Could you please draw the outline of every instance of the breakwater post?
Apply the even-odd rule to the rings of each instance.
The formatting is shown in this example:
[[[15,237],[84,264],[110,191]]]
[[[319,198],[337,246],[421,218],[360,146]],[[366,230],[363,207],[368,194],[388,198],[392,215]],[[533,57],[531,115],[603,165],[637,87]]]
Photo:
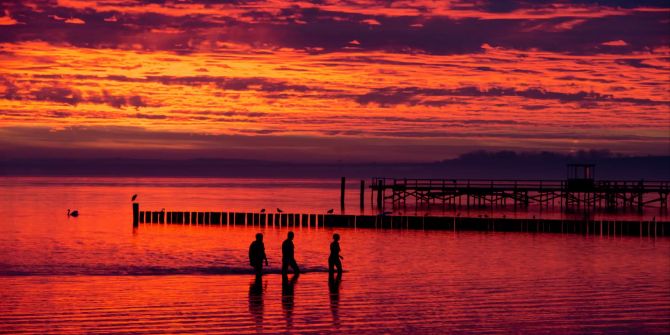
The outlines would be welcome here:
[[[139,204],[135,202],[132,204],[133,212],[133,227],[136,228],[138,227],[139,223]]]

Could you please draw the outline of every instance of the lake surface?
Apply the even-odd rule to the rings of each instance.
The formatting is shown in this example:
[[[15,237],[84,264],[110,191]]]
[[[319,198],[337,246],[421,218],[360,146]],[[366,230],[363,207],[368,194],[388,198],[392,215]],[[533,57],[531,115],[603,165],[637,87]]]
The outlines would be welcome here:
[[[283,208],[292,211],[325,212],[339,201],[339,180],[152,179],[112,178],[0,178],[0,309],[0,334],[71,334],[92,333],[145,334],[202,333],[243,334],[345,334],[350,333],[391,334],[475,333],[480,334],[582,334],[586,333],[655,334],[670,333],[670,239],[545,234],[356,229],[295,228],[296,258],[306,273],[283,286],[280,273],[281,243],[288,230],[281,228],[144,225],[132,230],[130,196],[136,193],[144,209],[164,208],[247,210]],[[270,267],[259,283],[248,266],[247,250],[256,232],[264,232]],[[345,272],[340,285],[329,285],[327,270],[328,247],[334,232],[340,233]],[[81,217],[69,219],[65,214],[67,208],[80,209]],[[357,196],[349,196],[348,207],[358,209]]]

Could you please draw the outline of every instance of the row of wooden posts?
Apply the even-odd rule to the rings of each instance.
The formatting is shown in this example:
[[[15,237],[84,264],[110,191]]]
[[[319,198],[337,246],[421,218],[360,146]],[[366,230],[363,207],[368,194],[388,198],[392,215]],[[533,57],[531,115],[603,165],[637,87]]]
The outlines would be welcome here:
[[[138,227],[140,223],[145,224],[222,225],[234,226],[235,225],[267,227],[271,226],[286,227],[337,227],[360,228],[447,230],[460,231],[523,232],[579,233],[589,235],[598,235],[616,236],[625,235],[653,237],[663,237],[670,233],[670,221],[642,220],[638,221],[575,219],[570,220],[554,219],[479,218],[471,217],[413,216],[357,215],[322,214],[265,213],[231,212],[153,211],[139,211],[139,204],[133,203],[133,226]]]
[[[287,226],[324,227],[325,217],[334,215],[314,214],[272,213],[221,212],[162,211],[144,211],[134,210],[137,204],[133,204],[134,211],[133,218],[133,225],[136,226],[141,223],[154,223],[206,225],[276,225]]]

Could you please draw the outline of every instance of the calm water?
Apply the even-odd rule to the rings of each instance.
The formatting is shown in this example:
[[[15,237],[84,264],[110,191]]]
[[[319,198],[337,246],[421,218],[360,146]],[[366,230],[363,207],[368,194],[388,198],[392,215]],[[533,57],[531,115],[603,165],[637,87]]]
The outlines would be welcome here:
[[[100,179],[0,178],[0,315],[0,333],[16,334],[123,333],[131,334],[176,333],[327,333],[392,333],[493,333],[558,334],[617,333],[630,334],[670,332],[670,239],[515,233],[463,233],[405,230],[340,229],[345,271],[340,287],[329,287],[325,270],[332,229],[296,228],[296,251],[299,264],[307,271],[291,285],[282,287],[280,264],[280,246],[287,228],[264,228],[271,272],[256,284],[247,265],[246,251],[258,227],[228,227],[141,225],[137,232],[131,229],[130,195],[137,193],[144,209],[166,208],[255,210],[259,206],[297,211],[324,211],[337,205],[339,181],[278,181],[242,180],[210,179]],[[65,217],[66,208],[78,208],[83,214],[77,219]],[[350,196],[351,208],[357,208],[357,197]],[[243,181],[255,187],[241,188]]]

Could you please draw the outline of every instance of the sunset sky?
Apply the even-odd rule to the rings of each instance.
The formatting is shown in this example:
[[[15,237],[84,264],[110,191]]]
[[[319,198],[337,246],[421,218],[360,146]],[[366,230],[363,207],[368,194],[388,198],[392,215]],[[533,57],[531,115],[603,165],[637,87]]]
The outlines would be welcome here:
[[[667,0],[467,1],[233,1],[197,0],[179,1],[47,0],[39,1],[0,1],[0,154],[6,157],[140,157],[181,158],[203,157],[338,161],[429,161],[449,158],[474,150],[556,151],[565,153],[586,149],[606,149],[627,155],[670,155],[670,4]]]

